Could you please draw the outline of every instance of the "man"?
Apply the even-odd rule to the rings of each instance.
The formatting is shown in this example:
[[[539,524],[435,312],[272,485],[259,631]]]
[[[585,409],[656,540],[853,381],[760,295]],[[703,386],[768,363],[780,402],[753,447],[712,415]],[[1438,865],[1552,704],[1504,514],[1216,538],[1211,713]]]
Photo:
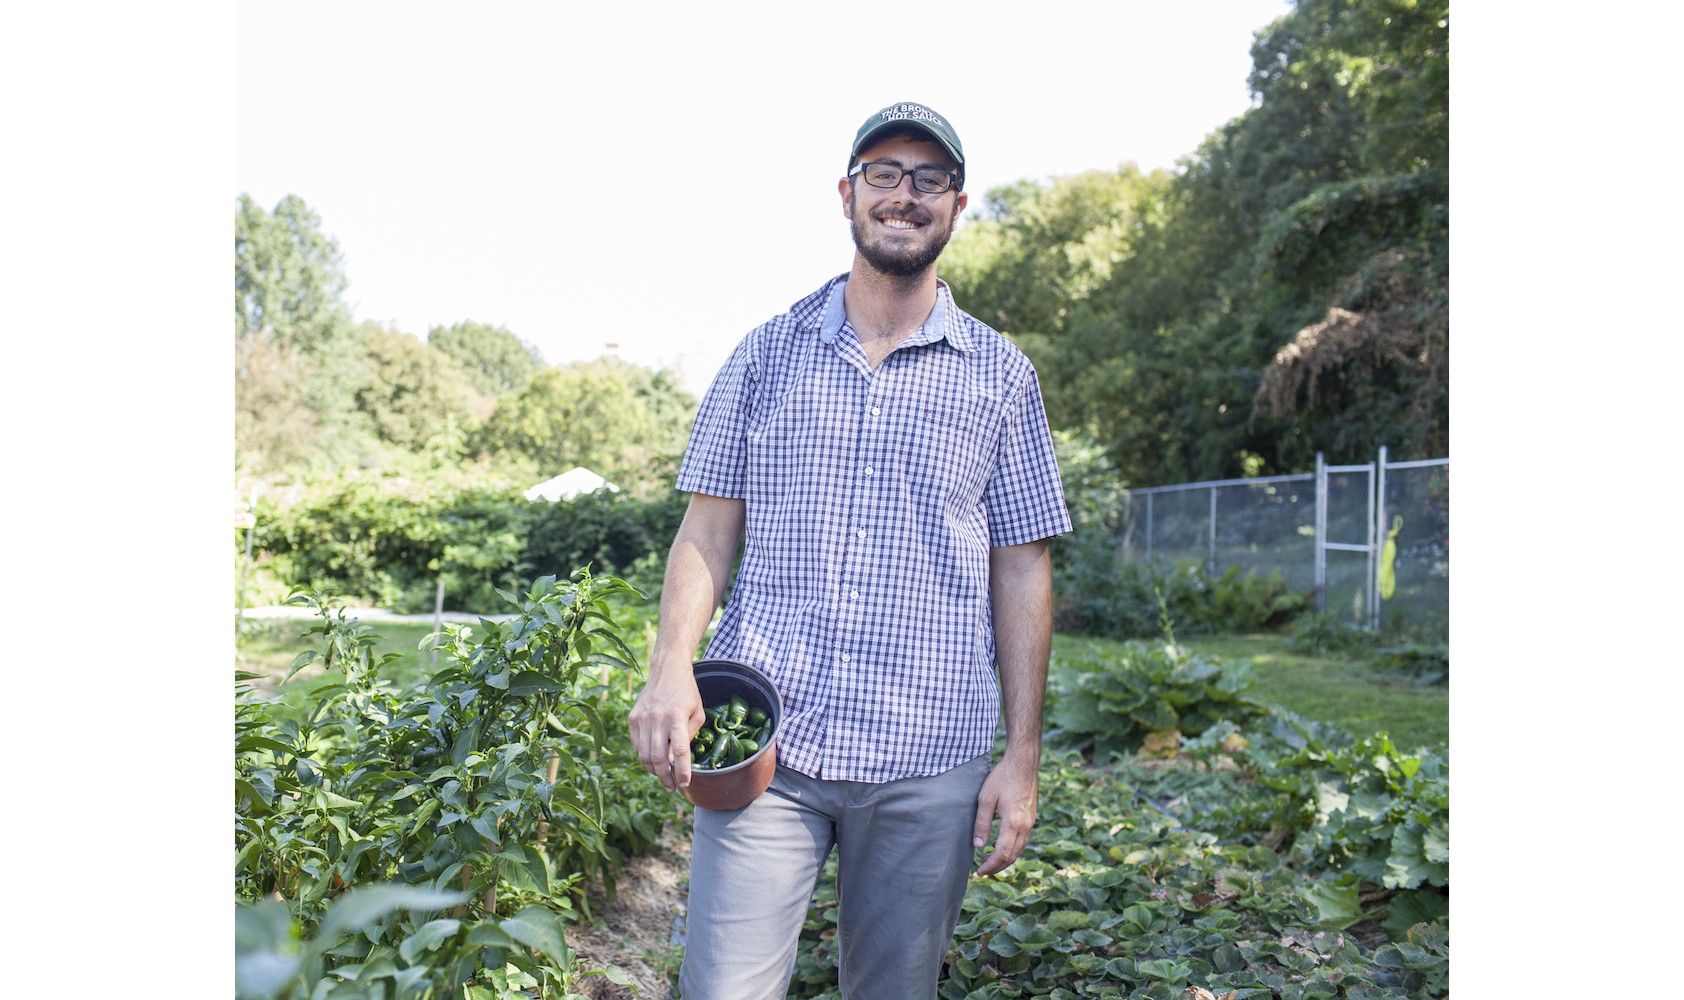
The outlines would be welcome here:
[[[669,556],[650,676],[629,718],[633,742],[644,765],[670,790],[688,785],[689,742],[704,720],[691,663],[747,530],[741,564],[707,656],[750,663],[773,679],[784,703],[776,774],[769,790],[741,811],[695,810],[686,953],[680,983],[685,1000],[755,1000],[785,996],[814,883],[833,845],[838,857],[840,986],[845,997],[867,1000],[932,998],[976,854],[998,819],[994,847],[974,873],[992,876],[1020,857],[1035,817],[1042,706],[1051,634],[1049,538],[1070,529],[1038,384],[1028,359],[996,332],[959,310],[934,266],[966,202],[963,146],[946,120],[921,104],[886,107],[859,128],[838,192],[857,247],[851,268],[746,337],[720,371],[700,407],[676,485],[693,495]],[[999,763],[988,765],[1003,702],[1007,742]]]

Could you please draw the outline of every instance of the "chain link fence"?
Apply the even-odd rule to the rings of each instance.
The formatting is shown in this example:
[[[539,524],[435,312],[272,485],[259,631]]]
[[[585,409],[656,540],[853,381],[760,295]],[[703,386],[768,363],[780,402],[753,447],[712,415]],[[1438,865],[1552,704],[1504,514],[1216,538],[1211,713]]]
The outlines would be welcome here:
[[[1448,458],[1391,463],[1382,447],[1374,463],[1329,467],[1318,454],[1317,471],[1291,475],[1203,482],[1134,489],[1124,495],[1123,558],[1165,564],[1201,562],[1214,573],[1235,566],[1263,575],[1277,571],[1292,590],[1313,594],[1318,609],[1365,628],[1448,634]]]

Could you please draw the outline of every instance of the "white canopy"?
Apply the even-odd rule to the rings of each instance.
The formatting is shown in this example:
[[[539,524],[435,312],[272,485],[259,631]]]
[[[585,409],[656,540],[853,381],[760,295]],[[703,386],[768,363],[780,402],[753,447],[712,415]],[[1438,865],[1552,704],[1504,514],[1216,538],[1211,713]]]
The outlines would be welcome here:
[[[531,487],[524,492],[524,497],[532,501],[543,500],[551,502],[571,499],[579,495],[606,489],[610,492],[618,492],[618,487],[591,470],[583,467],[574,467],[566,472]]]

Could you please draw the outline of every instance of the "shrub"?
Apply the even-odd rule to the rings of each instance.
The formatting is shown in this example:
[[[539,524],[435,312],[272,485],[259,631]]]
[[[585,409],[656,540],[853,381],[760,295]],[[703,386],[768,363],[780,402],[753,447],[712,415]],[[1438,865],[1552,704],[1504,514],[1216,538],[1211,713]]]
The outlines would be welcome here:
[[[1106,660],[1087,651],[1055,660],[1049,671],[1046,718],[1048,723],[1047,740],[1054,745],[1087,753],[1096,763],[1140,750],[1154,734],[1173,734],[1172,741],[1201,734],[1221,720],[1242,724],[1268,711],[1245,694],[1251,683],[1251,665],[1245,661],[1229,664],[1177,647],[1173,641],[1155,644],[1137,641],[1125,644],[1120,659]]]
[[[1403,643],[1382,647],[1375,656],[1373,662],[1376,669],[1386,673],[1402,675],[1419,684],[1447,684],[1449,668],[1448,647],[1442,643]]]
[[[1142,561],[1096,560],[1091,551],[1065,549],[1072,561],[1065,565],[1055,564],[1055,626],[1062,632],[1128,639],[1156,635],[1162,604],[1184,634],[1257,631],[1284,627],[1309,607],[1307,596],[1291,592],[1278,572],[1262,575],[1233,566],[1214,576],[1199,562],[1165,567]]]
[[[620,574],[652,553],[665,553],[683,516],[684,498],[676,492],[658,500],[642,501],[615,494],[597,493],[555,503],[528,501],[514,491],[462,490],[439,496],[404,497],[364,482],[349,482],[286,509],[260,504],[254,538],[255,555],[293,588],[339,594],[400,612],[421,613],[433,610],[438,584],[443,581],[448,608],[488,614],[503,606],[497,594],[534,575],[564,572],[570,567],[589,565],[601,573]]]

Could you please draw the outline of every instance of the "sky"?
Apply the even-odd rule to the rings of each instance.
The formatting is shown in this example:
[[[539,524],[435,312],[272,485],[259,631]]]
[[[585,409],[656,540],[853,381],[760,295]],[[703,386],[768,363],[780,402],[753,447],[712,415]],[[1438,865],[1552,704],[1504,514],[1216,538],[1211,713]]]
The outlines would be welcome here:
[[[610,353],[650,367],[669,367],[698,395],[739,338],[849,266],[852,250],[836,189],[853,135],[868,115],[891,103],[917,100],[950,119],[964,144],[973,214],[995,186],[1133,164],[1168,169],[1251,103],[1246,85],[1253,33],[1291,9],[1285,0],[1212,0],[1196,3],[966,3],[923,17],[915,5],[893,4],[874,18],[860,4],[658,3],[589,6],[554,3],[240,0],[236,6],[234,188],[269,210],[288,192],[304,198],[342,249],[352,313],[424,338],[429,328],[469,319],[508,327],[554,364]]]

